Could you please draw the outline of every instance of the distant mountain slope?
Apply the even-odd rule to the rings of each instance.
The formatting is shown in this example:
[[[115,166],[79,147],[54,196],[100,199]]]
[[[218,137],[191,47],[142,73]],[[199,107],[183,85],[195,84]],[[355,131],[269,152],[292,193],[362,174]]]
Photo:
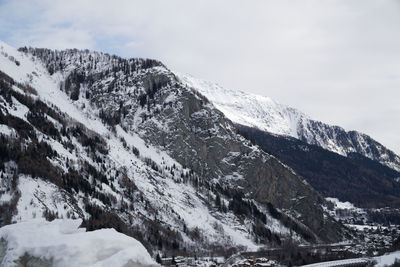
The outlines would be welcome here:
[[[267,152],[279,158],[283,162],[291,167],[299,174],[305,178],[311,185],[325,197],[334,197],[344,201],[348,201],[354,204],[358,207],[367,208],[383,208],[389,206],[395,208],[400,207],[400,181],[396,180],[400,177],[400,173],[388,167],[361,155],[357,153],[351,153],[346,157],[334,153],[315,145],[310,145],[304,142],[294,138],[272,134],[258,129],[245,126],[237,125],[240,133],[256,143]]]
[[[293,108],[281,104],[267,97],[223,88],[214,83],[200,80],[187,75],[177,74],[183,83],[207,97],[211,102],[231,120],[235,123],[260,129],[275,134],[289,136],[296,138],[310,144],[317,145],[323,148],[345,156],[351,153],[355,152],[371,159],[375,160],[400,172],[400,157],[390,150],[367,135],[361,133],[356,131],[346,131],[342,128],[338,126],[333,126],[317,121],[313,120],[303,113]]]

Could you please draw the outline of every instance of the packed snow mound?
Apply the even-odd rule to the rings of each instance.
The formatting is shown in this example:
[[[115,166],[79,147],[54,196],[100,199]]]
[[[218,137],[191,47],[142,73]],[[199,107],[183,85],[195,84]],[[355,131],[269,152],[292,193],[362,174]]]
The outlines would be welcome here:
[[[86,232],[84,228],[79,228],[82,222],[82,219],[74,220],[69,219],[63,220],[58,219],[51,222],[40,220],[31,220],[15,224],[8,225],[0,228],[0,266],[19,266],[23,262],[30,261],[29,266],[36,263],[39,266],[108,266],[158,266],[140,242],[135,239],[120,233],[112,229],[103,229],[90,232]]]

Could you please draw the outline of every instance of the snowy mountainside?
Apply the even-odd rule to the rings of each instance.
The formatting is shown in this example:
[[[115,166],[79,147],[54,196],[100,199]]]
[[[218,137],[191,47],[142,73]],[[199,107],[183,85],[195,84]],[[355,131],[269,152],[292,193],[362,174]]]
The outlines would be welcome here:
[[[318,194],[290,169],[237,134],[234,125],[201,96],[184,87],[167,68],[157,61],[145,59],[125,59],[97,52],[73,50],[55,51],[44,49],[23,48],[18,51],[0,42],[0,155],[1,159],[0,204],[0,223],[5,224],[43,217],[50,220],[56,218],[81,218],[88,230],[112,227],[141,241],[152,252],[172,253],[218,251],[233,247],[245,247],[254,250],[263,245],[278,245],[288,237],[304,242],[336,241],[342,238],[342,227],[323,212]]]
[[[222,112],[231,120],[235,123],[246,126],[253,127],[278,135],[290,136],[313,145],[317,145],[323,148],[345,156],[351,153],[355,152],[379,162],[400,172],[400,157],[367,135],[356,131],[346,131],[342,128],[338,126],[332,126],[312,119],[303,113],[293,108],[281,104],[267,97],[224,88],[214,83],[197,79],[188,75],[177,74],[180,80],[189,87],[195,89],[206,97]]]

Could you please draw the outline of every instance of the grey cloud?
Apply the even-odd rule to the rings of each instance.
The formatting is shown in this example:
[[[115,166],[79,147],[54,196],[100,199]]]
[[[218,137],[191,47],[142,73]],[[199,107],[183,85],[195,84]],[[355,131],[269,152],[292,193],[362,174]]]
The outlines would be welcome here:
[[[317,119],[365,132],[400,153],[400,87],[400,1],[345,0],[339,1],[291,1],[281,0],[273,1],[205,0],[199,1],[177,0],[164,1],[160,0],[138,1],[119,0],[109,1],[79,0],[61,1],[18,0],[3,2],[0,6],[0,36],[15,46],[30,45],[57,48],[73,47],[97,49],[129,57],[141,56],[160,59],[173,69],[216,82],[226,87],[265,95],[300,109]]]

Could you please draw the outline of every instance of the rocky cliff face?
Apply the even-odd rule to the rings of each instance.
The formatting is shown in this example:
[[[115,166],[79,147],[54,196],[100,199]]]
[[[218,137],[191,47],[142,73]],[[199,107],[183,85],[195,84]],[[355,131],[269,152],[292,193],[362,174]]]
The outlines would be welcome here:
[[[283,162],[294,169],[297,173],[303,177],[319,192],[325,197],[334,197],[344,201],[348,201],[358,207],[367,208],[379,208],[390,207],[395,208],[399,206],[400,202],[400,184],[398,180],[400,173],[388,167],[361,155],[357,153],[350,154],[346,157],[340,155],[321,148],[315,145],[310,145],[295,138],[276,135],[254,128],[237,125],[240,133],[247,138],[257,143],[261,148],[277,157]]]
[[[1,43],[1,134],[3,158],[1,195],[3,202],[1,207],[9,216],[3,216],[3,223],[39,216],[52,217],[70,216],[83,218],[89,229],[112,227],[136,237],[153,250],[171,251],[192,251],[223,250],[230,247],[245,246],[253,250],[264,244],[279,245],[294,232],[292,237],[304,242],[337,241],[343,237],[343,228],[323,212],[318,194],[290,169],[237,134],[234,125],[205,98],[184,84],[160,62],[146,59],[125,59],[96,52],[72,50],[60,51],[21,48],[19,52]]]
[[[205,96],[228,118],[234,122],[241,125],[252,127],[275,134],[293,137],[309,144],[316,145],[328,150],[339,154],[345,156],[352,153],[358,153],[369,158],[396,170],[400,172],[400,157],[392,151],[370,137],[357,131],[345,131],[342,127],[329,125],[312,119],[303,113],[293,108],[281,104],[269,98],[257,95],[226,89],[212,83],[204,81],[185,75],[179,74],[179,79],[189,87],[199,92]]]

